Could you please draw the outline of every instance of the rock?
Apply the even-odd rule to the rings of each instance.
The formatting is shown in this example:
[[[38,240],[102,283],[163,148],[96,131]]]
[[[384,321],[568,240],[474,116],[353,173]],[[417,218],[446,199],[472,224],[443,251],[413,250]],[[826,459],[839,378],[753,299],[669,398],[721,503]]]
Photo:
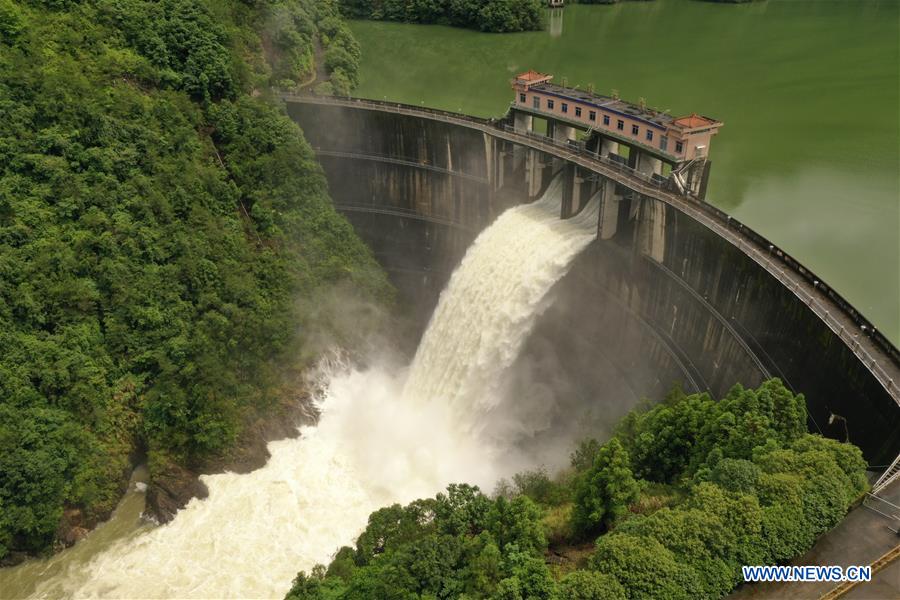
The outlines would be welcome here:
[[[66,531],[62,539],[63,543],[68,547],[72,546],[89,534],[89,529],[77,526]]]
[[[18,565],[30,557],[27,553],[20,551],[12,550],[0,560],[0,568],[11,567]]]
[[[297,437],[299,425],[314,423],[317,416],[314,411],[308,394],[304,392],[288,405],[283,404],[264,417],[256,420],[245,428],[235,446],[228,454],[208,459],[185,467],[169,464],[147,484],[145,513],[161,524],[171,521],[177,511],[184,507],[194,497],[202,499],[208,496],[208,489],[199,479],[199,475],[227,471],[238,473],[248,473],[265,465],[270,456],[267,447],[268,442]]]
[[[63,517],[58,528],[55,536],[57,543],[63,547],[70,547],[86,536],[95,523],[88,523],[83,512],[80,508],[70,507],[64,510]]]
[[[72,527],[78,526],[83,523],[84,519],[83,511],[80,508],[70,507],[65,509],[62,522],[65,526]]]
[[[170,464],[148,485],[146,493],[146,512],[162,524],[171,521],[177,511],[184,507],[193,497],[204,498],[208,497],[208,489],[198,478],[198,474],[194,472],[174,464]]]
[[[561,565],[569,562],[569,558],[551,549],[545,556],[545,563],[553,565]]]

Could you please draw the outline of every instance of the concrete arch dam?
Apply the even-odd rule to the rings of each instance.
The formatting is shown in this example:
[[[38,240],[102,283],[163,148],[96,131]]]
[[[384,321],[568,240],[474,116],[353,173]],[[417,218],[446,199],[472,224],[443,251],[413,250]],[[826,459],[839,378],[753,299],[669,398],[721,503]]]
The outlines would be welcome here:
[[[536,198],[555,176],[563,177],[562,219],[576,214],[593,196],[601,198],[596,238],[552,291],[552,302],[542,315],[519,361],[535,381],[553,382],[557,392],[603,406],[611,420],[623,415],[643,398],[661,398],[677,382],[687,391],[707,391],[721,398],[736,381],[751,387],[772,376],[780,377],[790,388],[807,395],[811,430],[859,445],[871,465],[888,465],[900,451],[900,352],[841,296],[783,251],[713,206],[670,190],[662,181],[605,160],[581,144],[555,141],[533,133],[516,131],[510,118],[491,121],[417,107],[364,100],[284,95],[289,115],[300,124],[322,163],[337,207],[344,213],[390,275],[405,309],[423,329],[454,268],[478,233],[507,207]]]

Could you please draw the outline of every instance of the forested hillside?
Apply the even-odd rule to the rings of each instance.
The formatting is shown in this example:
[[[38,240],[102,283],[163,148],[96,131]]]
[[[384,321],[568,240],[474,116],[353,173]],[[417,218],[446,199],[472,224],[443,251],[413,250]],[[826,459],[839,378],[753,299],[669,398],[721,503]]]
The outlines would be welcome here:
[[[358,293],[385,299],[391,296],[385,279],[346,221],[331,208],[324,177],[300,131],[266,95],[269,84],[303,82],[313,74],[316,49],[338,55],[329,68],[342,85],[353,85],[358,52],[333,2],[326,0],[29,0],[0,0],[0,535],[0,559],[12,553],[42,551],[53,543],[64,508],[78,509],[87,525],[109,512],[120,495],[133,455],[146,450],[152,474],[168,463],[182,464],[227,450],[249,418],[281,401],[284,367],[296,367],[311,324],[301,299],[337,282],[348,282]]]
[[[340,548],[330,565],[299,574],[285,600],[342,600],[429,598],[488,598],[498,600],[619,600],[720,598],[741,581],[741,566],[783,563],[807,550],[821,534],[834,527],[868,487],[861,450],[852,445],[806,433],[805,397],[792,394],[777,380],[769,380],[755,390],[736,386],[719,402],[705,394],[685,395],[675,390],[666,401],[649,410],[633,412],[625,418],[610,441],[585,440],[571,456],[571,468],[552,480],[543,470],[519,474],[490,498],[472,486],[451,484],[446,494],[382,509],[370,515],[368,525],[353,547]]]
[[[347,16],[353,18],[394,21],[413,23],[449,25],[489,32],[512,32],[540,30],[543,26],[546,2],[542,0],[340,0],[342,9]]]

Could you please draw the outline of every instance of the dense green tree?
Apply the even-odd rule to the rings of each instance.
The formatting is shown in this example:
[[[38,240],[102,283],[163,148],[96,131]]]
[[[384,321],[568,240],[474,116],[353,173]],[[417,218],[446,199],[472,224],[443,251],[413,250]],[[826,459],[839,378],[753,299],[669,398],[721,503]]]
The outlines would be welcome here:
[[[378,510],[370,515],[367,527],[357,540],[356,561],[358,565],[366,565],[373,561],[377,556],[395,548],[400,547],[411,542],[423,533],[422,524],[430,521],[434,511],[433,507],[434,501],[430,500],[421,500],[404,507],[398,504]],[[428,526],[427,531],[433,530],[434,526]]]
[[[537,30],[541,29],[543,25],[543,7],[533,0],[490,0],[485,2],[478,13],[478,26],[482,31],[499,32],[511,32]]]
[[[525,496],[519,496],[511,500],[499,496],[494,502],[487,517],[488,521],[487,527],[500,548],[504,549],[509,545],[514,545],[519,549],[526,552],[540,552],[546,545],[546,537],[540,521],[542,514],[541,508]]]
[[[803,510],[803,477],[795,473],[763,473],[760,478],[758,487],[762,513],[761,533],[768,557],[773,562],[784,561],[801,553],[813,543],[817,533],[807,524]]]
[[[629,505],[637,499],[640,487],[632,475],[628,454],[617,438],[613,438],[598,451],[591,467],[579,478],[574,495],[574,508],[572,514],[572,524],[574,531],[583,534],[595,532],[601,527],[608,527],[624,516],[628,510]]]
[[[520,472],[513,476],[513,482],[517,494],[525,495],[540,505],[553,506],[562,504],[570,499],[570,490],[566,485],[553,481],[543,467],[535,470]]]
[[[541,556],[531,552],[520,552],[517,545],[512,545],[509,549],[505,558],[506,572],[510,575],[498,582],[497,591],[493,597],[499,600],[555,600],[557,596],[556,584],[545,562]]]
[[[64,500],[84,493],[79,487],[89,484],[79,466],[84,460],[97,460],[98,448],[92,446],[92,440],[88,433],[63,410],[33,407],[18,409],[0,404],[0,467],[0,506],[4,507],[0,515],[0,557],[13,547],[33,551],[40,550],[51,542],[61,516]]]
[[[434,524],[439,532],[452,535],[470,534],[475,535],[488,528],[494,507],[493,503],[475,486],[464,484],[450,484],[447,489],[447,493],[438,493],[434,500],[433,507]]]
[[[346,24],[340,16],[337,0],[268,0],[259,8],[263,14],[262,42],[266,57],[271,67],[271,81],[280,88],[292,89],[309,85],[321,75],[321,66],[327,74],[328,78],[317,83],[314,89],[319,93],[348,95],[358,81],[358,71],[361,54],[359,46]]]
[[[594,438],[586,438],[578,443],[575,450],[570,455],[570,466],[577,472],[583,472],[589,469],[593,464],[594,458],[596,454],[602,446],[601,442]]]
[[[23,12],[19,8],[13,0],[0,0],[0,39],[5,43],[12,44],[26,26]]]
[[[617,580],[625,589],[627,599],[632,600],[649,598],[690,599],[698,597],[697,581],[698,575],[691,567],[679,563],[675,555],[654,538],[621,533],[613,533],[600,537],[597,542],[596,550],[590,560],[590,567]]]
[[[331,205],[324,176],[297,126],[257,92],[269,82],[270,70],[260,41],[275,1],[146,0],[55,2],[0,1],[0,270],[0,560],[10,551],[39,551],[51,545],[65,507],[79,509],[87,524],[109,514],[124,486],[131,458],[141,448],[148,453],[152,479],[171,462],[188,465],[228,451],[244,425],[283,401],[286,371],[311,359],[311,314],[301,301],[338,285],[353,293],[387,300],[390,291],[369,252]],[[316,24],[330,16],[328,40],[349,36],[333,2],[295,1],[291,6],[309,17],[295,19],[289,32],[317,36]]]
[[[342,11],[349,17],[417,23],[430,23],[445,24],[493,32],[511,32],[537,30],[543,28],[543,15],[545,6],[542,0],[340,0]]]
[[[743,459],[722,458],[716,462],[709,472],[709,480],[721,487],[730,491],[754,494],[760,475],[760,470],[753,462]]]
[[[690,395],[674,394],[664,403],[645,412],[626,419],[620,435],[632,458],[635,474],[653,481],[672,483],[678,477],[692,475],[706,463],[712,451],[717,450],[717,455],[737,459],[750,459],[754,448],[764,445],[770,439],[781,444],[787,444],[796,439],[805,432],[806,420],[805,398],[801,395],[794,395],[776,378],[763,383],[757,390],[747,389],[737,385],[718,403],[705,394]]]
[[[559,589],[559,597],[568,600],[626,600],[625,588],[613,576],[594,571],[578,570],[568,574],[560,580]]]

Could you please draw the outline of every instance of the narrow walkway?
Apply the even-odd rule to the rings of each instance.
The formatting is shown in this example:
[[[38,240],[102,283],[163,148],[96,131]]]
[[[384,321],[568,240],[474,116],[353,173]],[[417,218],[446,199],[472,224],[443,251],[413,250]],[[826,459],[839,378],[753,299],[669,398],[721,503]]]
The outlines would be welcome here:
[[[317,82],[324,82],[328,80],[327,73],[324,66],[324,51],[319,38],[316,34],[313,43],[313,67],[311,75],[306,81],[299,84],[297,89],[305,89]]]

